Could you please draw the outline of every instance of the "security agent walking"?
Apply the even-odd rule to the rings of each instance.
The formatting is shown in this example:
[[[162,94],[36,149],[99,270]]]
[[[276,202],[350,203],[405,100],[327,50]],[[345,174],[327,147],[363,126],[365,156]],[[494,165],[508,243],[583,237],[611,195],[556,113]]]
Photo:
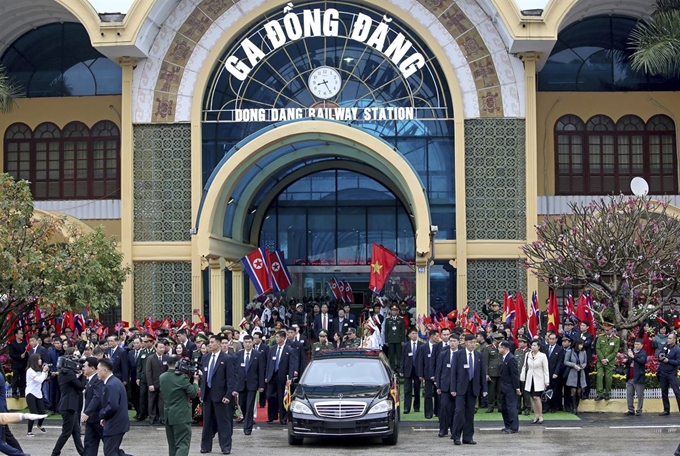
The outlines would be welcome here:
[[[100,423],[103,427],[104,456],[124,456],[127,454],[120,447],[125,433],[129,431],[130,424],[129,422],[127,397],[125,388],[122,382],[113,375],[113,365],[110,359],[104,358],[98,362],[97,374],[99,378],[104,384],[102,396],[102,405],[99,412]]]
[[[420,379],[417,374],[418,357],[418,347],[423,344],[416,340],[418,337],[416,328],[409,329],[409,340],[404,348],[402,352],[401,362],[399,368],[400,375],[404,378],[404,414],[410,413],[412,401],[415,413],[420,411]]]
[[[452,439],[455,445],[461,445],[461,433],[463,444],[477,444],[474,440],[474,423],[475,405],[479,396],[487,397],[486,369],[480,353],[475,351],[476,339],[474,335],[469,334],[465,336],[465,349],[457,351],[452,360],[451,369],[450,393],[455,399],[455,409]]]
[[[195,371],[194,378],[195,382],[191,383],[188,375],[176,370],[176,366],[180,359],[178,355],[172,355],[167,358],[168,370],[159,377],[160,392],[164,400],[164,410],[166,437],[169,448],[169,456],[188,456],[191,442],[191,425],[192,419],[191,400],[197,396],[198,390],[199,371]]]
[[[148,384],[148,399],[149,421],[150,425],[159,424],[164,425],[163,410],[164,410],[163,399],[159,391],[160,387],[159,381],[161,374],[168,370],[167,359],[167,355],[165,355],[165,340],[159,340],[156,346],[156,350],[155,354],[149,356],[146,363],[146,380]]]
[[[98,360],[94,357],[86,357],[83,367],[83,373],[85,377],[84,408],[81,417],[81,422],[85,425],[84,448],[83,456],[97,456],[103,435],[103,428],[100,422],[99,415],[99,411],[102,405],[102,397],[104,384],[97,375]]]
[[[85,452],[81,438],[81,430],[79,420],[79,414],[82,408],[82,392],[85,387],[85,384],[82,379],[82,370],[76,370],[76,366],[65,366],[60,369],[57,377],[59,386],[61,393],[61,398],[58,406],[58,410],[62,417],[62,430],[52,451],[52,456],[59,456],[68,439],[72,437],[77,451],[80,456]]]
[[[283,399],[286,382],[290,379],[291,380],[299,374],[295,369],[298,363],[296,350],[286,344],[286,332],[280,329],[275,336],[276,344],[270,348],[267,363],[265,378],[267,385],[268,419],[267,422],[272,423],[278,417],[281,424],[287,424],[286,412],[283,406]]]
[[[255,402],[258,391],[263,393],[265,384],[264,379],[266,364],[266,356],[258,351],[253,349],[253,337],[247,334],[243,339],[243,343],[244,349],[240,351],[236,354],[236,376],[235,391],[238,395],[238,402],[244,417],[243,430],[245,435],[251,435],[253,426]]]
[[[501,408],[504,424],[503,432],[510,434],[518,432],[519,427],[518,406],[517,407],[518,400],[521,395],[519,373],[516,357],[511,353],[511,342],[503,340],[499,346],[499,351],[501,356],[500,379],[500,392]]]
[[[669,386],[673,391],[680,411],[680,389],[678,385],[678,368],[680,365],[680,348],[677,344],[677,336],[671,332],[668,337],[668,343],[659,356],[659,367],[657,372],[659,377],[664,410],[659,415],[664,416],[670,414],[670,403],[668,397]]]
[[[230,358],[227,354],[221,351],[221,345],[218,337],[213,335],[209,340],[209,352],[204,355],[201,362],[202,369],[201,380],[201,400],[203,404],[203,427],[200,453],[208,453],[212,451],[212,445],[215,434],[217,433],[220,448],[223,454],[230,454],[232,445],[233,421],[233,412],[232,393],[234,389],[234,367]]]

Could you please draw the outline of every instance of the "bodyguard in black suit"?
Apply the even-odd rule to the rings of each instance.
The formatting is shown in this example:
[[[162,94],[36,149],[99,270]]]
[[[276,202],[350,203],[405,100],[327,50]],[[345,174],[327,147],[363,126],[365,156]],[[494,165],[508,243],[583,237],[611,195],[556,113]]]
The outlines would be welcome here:
[[[483,363],[481,354],[475,350],[476,336],[468,333],[465,337],[465,349],[457,351],[452,360],[450,393],[455,399],[455,409],[452,439],[455,445],[461,445],[460,437],[462,432],[462,444],[477,444],[473,439],[474,433],[474,423],[475,405],[479,396],[487,397],[486,369]]]
[[[399,371],[404,380],[404,397],[405,401],[404,408],[404,414],[410,413],[412,401],[415,412],[419,412],[420,406],[420,381],[417,368],[418,362],[418,348],[423,344],[417,341],[417,330],[412,327],[408,334],[409,338],[402,350],[402,354]]]
[[[332,333],[338,333],[342,336],[344,336],[349,328],[353,328],[356,329],[356,325],[353,318],[345,315],[344,309],[338,309],[338,314],[336,318],[334,318],[332,326]]]
[[[12,387],[12,398],[25,397],[26,377],[26,370],[29,356],[26,352],[27,345],[24,340],[24,334],[22,329],[16,329],[14,332],[14,339],[9,345],[9,354],[12,361],[11,365],[13,374]]]
[[[451,429],[451,435],[453,435],[453,418],[455,398],[451,396],[451,369],[453,356],[458,352],[459,340],[457,334],[456,337],[451,337],[445,349],[441,349],[438,354],[436,366],[435,380],[439,402],[439,437],[445,437]]]
[[[125,349],[118,347],[118,342],[115,335],[107,336],[107,340],[109,347],[105,352],[105,356],[112,360],[113,368],[113,373],[125,386],[128,382],[129,372],[128,357]]]
[[[269,346],[263,342],[261,337],[261,333],[254,332],[253,337],[254,349],[261,352],[264,356],[264,360],[265,370],[266,371],[267,360],[269,355]],[[265,391],[259,393],[259,404],[260,408],[264,408],[266,403],[266,388]]]
[[[317,341],[318,339],[318,334],[323,328],[330,332],[333,327],[333,322],[334,318],[328,312],[328,308],[327,304],[322,304],[321,309],[321,313],[316,315],[314,318],[314,330]],[[324,320],[326,323],[326,327],[324,327]]]
[[[417,375],[423,383],[424,391],[424,414],[426,419],[431,419],[437,411],[436,401],[432,401],[436,398],[435,379],[435,372],[436,358],[439,353],[441,346],[439,343],[439,334],[437,330],[431,330],[429,333],[429,342],[419,345],[417,357]]]
[[[509,434],[518,432],[519,425],[518,410],[517,403],[521,393],[518,367],[516,358],[511,352],[512,347],[510,342],[506,340],[500,343],[499,347],[499,351],[502,357],[500,372],[501,410],[504,423],[504,427],[503,431]]]
[[[83,372],[86,378],[84,409],[81,416],[81,422],[85,425],[84,448],[83,456],[97,456],[99,448],[103,435],[103,428],[100,421],[98,412],[102,405],[102,397],[104,384],[98,377],[96,372],[98,363],[97,357],[87,357],[83,367]]]
[[[155,354],[148,355],[146,363],[146,378],[149,389],[148,394],[148,402],[149,424],[164,424],[164,405],[162,396],[160,393],[160,375],[168,370],[167,357],[165,354],[165,340],[158,340]]]
[[[128,380],[129,398],[136,413],[135,418],[139,418],[141,416],[140,405],[140,387],[137,383],[137,363],[141,353],[141,339],[137,337],[133,339],[131,349],[127,352],[128,374]]]
[[[244,349],[237,353],[236,366],[236,381],[235,390],[238,394],[239,405],[244,416],[244,423],[243,430],[245,435],[250,435],[252,431],[254,416],[255,399],[258,391],[263,393],[265,384],[264,378],[266,363],[266,355],[258,351],[253,349],[253,338],[249,335],[245,335],[243,341]]]
[[[233,365],[229,356],[221,350],[221,341],[214,334],[209,341],[209,352],[203,356],[201,363],[202,368],[201,387],[201,400],[203,404],[203,427],[200,453],[207,453],[212,451],[212,445],[215,434],[218,434],[218,440],[222,454],[230,454],[232,444],[233,422],[233,407],[235,374]]]
[[[548,404],[548,409],[544,412],[558,411],[562,400],[562,395],[559,390],[560,374],[562,371],[564,356],[564,352],[562,347],[557,342],[558,337],[554,332],[548,335],[548,344],[545,352],[547,356],[549,368],[550,387],[554,393]]]
[[[298,373],[295,368],[300,364],[297,358],[297,352],[290,346],[286,344],[286,331],[280,330],[275,334],[276,345],[270,348],[269,355],[267,359],[267,367],[265,377],[265,382],[267,383],[268,413],[268,423],[273,422],[278,417],[281,424],[287,424],[286,412],[283,406],[283,399],[286,383],[290,379],[296,377]]]
[[[197,347],[195,343],[188,339],[187,330],[183,329],[177,332],[178,343],[182,344],[184,348],[184,355],[190,359],[192,359],[192,355],[195,350],[197,350]]]
[[[113,375],[113,365],[110,359],[103,358],[98,362],[97,374],[99,378],[103,383],[102,406],[99,412],[99,416],[103,429],[104,456],[123,456],[127,454],[120,447],[124,434],[129,431],[130,424],[129,422],[127,396],[124,385],[120,380]]]
[[[36,353],[40,355],[43,364],[47,364],[51,363],[50,356],[48,350],[44,346],[40,345],[40,337],[36,334],[32,334],[29,338],[30,347],[27,347],[29,356]]]
[[[78,454],[82,454],[84,450],[81,438],[81,431],[78,419],[82,406],[82,392],[85,387],[85,385],[81,378],[81,373],[69,368],[64,367],[60,369],[57,377],[61,394],[58,410],[62,417],[62,430],[52,451],[52,456],[59,456],[64,446],[70,437],[72,437]]]

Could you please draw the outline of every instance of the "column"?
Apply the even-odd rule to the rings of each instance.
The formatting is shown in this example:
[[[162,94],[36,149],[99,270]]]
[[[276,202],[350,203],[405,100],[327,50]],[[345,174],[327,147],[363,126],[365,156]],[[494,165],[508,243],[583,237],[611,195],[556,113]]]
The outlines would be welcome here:
[[[117,61],[122,68],[121,123],[120,127],[121,133],[120,170],[121,182],[121,237],[119,243],[122,252],[124,256],[123,265],[133,266],[132,248],[134,227],[133,198],[133,138],[132,115],[132,91],[133,69],[139,59],[124,57]],[[121,319],[130,322],[134,320],[134,277],[131,273],[124,283],[121,298]]]
[[[457,276],[456,291],[456,308],[461,311],[467,304],[467,231],[466,212],[465,155],[464,122],[462,114],[456,113],[456,119],[454,124],[455,144],[455,175],[456,219],[456,272]]]
[[[198,310],[201,315],[204,315],[203,300],[203,283],[201,263],[201,257],[195,253],[196,251],[192,248],[192,264],[191,273],[192,277],[191,286],[191,298],[192,320],[195,324],[200,320],[198,316],[194,315],[194,310]],[[192,244],[194,241],[192,238]]]
[[[538,209],[537,202],[538,197],[537,180],[532,177],[538,176],[537,163],[538,148],[537,141],[537,117],[536,94],[536,62],[541,54],[534,52],[528,52],[520,55],[525,67],[526,117],[525,133],[526,139],[525,164],[526,186],[526,242],[531,243],[537,239],[535,227]],[[538,279],[527,270],[527,296],[538,289]],[[527,305],[531,301],[527,300]]]
[[[416,276],[415,280],[416,284],[416,313],[418,316],[423,315],[429,315],[429,271],[428,258],[417,256],[416,259]]]
[[[210,327],[213,332],[218,331],[220,327],[225,324],[225,278],[224,273],[225,263],[223,258],[209,258],[210,278]]]
[[[243,273],[243,266],[241,262],[238,262],[231,267],[232,279],[232,321],[235,326],[242,320],[244,314],[245,299]]]

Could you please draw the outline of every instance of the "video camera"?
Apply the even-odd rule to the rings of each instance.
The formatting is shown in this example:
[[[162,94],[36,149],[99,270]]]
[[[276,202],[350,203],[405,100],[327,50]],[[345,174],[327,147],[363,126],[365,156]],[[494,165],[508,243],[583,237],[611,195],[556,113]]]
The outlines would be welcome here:
[[[184,359],[180,359],[175,366],[175,372],[177,375],[181,374],[185,374],[191,377],[193,377],[198,370],[199,370],[198,363],[188,360]]]
[[[60,356],[57,361],[57,370],[70,370],[78,373],[82,372],[83,367],[83,363],[78,357],[72,356]]]

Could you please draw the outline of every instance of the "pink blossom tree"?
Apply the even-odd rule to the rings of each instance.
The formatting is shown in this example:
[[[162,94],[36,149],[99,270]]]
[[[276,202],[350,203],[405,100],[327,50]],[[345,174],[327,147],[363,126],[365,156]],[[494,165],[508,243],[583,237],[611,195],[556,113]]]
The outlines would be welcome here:
[[[645,197],[631,197],[620,195],[601,199],[586,205],[570,204],[571,214],[545,218],[537,227],[538,240],[521,248],[526,256],[525,267],[552,288],[571,287],[592,290],[595,298],[594,310],[599,319],[611,319],[617,329],[625,331],[635,327],[657,312],[669,298],[676,293],[680,284],[680,219],[666,212],[668,204]]]

